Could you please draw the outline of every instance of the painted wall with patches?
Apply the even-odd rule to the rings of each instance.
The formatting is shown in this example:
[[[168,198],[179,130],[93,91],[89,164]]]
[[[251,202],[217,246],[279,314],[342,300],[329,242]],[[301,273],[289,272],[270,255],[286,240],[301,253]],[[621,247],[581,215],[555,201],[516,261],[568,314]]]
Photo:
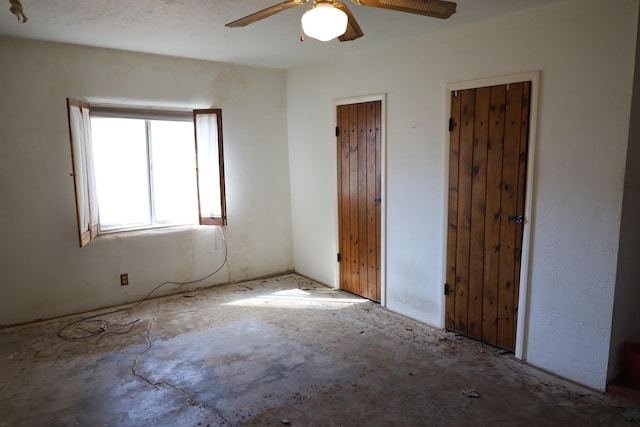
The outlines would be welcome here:
[[[214,227],[186,227],[100,236],[86,248],[78,248],[66,107],[66,97],[133,105],[199,108],[222,107],[229,225],[224,231],[229,252],[227,265],[216,275],[192,287],[236,281],[291,270],[293,266],[290,225],[289,178],[287,156],[285,72],[102,49],[0,38],[0,55],[2,59],[0,94],[0,192],[3,207],[0,211],[0,290],[0,326],[62,315],[141,299],[156,286],[167,280],[182,282],[200,278],[216,269],[224,260],[224,244],[220,230]],[[129,286],[120,287],[120,273],[129,273]],[[162,287],[158,294],[177,290],[175,286]]]
[[[312,67],[288,70],[289,151],[291,176],[293,233],[296,270],[329,284],[338,284],[335,256],[337,249],[336,150],[333,100],[382,93],[388,98],[386,122],[387,300],[388,308],[439,327],[444,327],[444,282],[448,133],[447,84],[540,70],[541,78],[532,207],[528,305],[524,336],[524,360],[550,371],[600,390],[606,386],[621,216],[635,52],[638,4],[635,0],[618,1],[615,8],[599,0],[570,0],[415,39],[407,43]]]
[[[604,388],[609,360],[620,359],[619,344],[637,330],[633,300],[637,298],[634,238],[621,242],[620,231],[634,233],[636,174],[627,173],[627,192],[623,193],[625,164],[630,172],[639,155],[627,141],[636,139],[637,129],[629,127],[638,9],[637,0],[620,0],[615,9],[598,0],[567,0],[559,3],[432,35],[337,61],[284,72],[109,50],[0,38],[0,78],[0,273],[0,325],[51,317],[140,299],[164,280],[186,281],[203,276],[219,266],[224,256],[223,240],[216,228],[191,227],[103,236],[84,249],[78,249],[65,100],[67,96],[95,101],[186,107],[219,107],[223,108],[229,217],[229,264],[203,286],[295,269],[326,284],[337,284],[335,257],[337,247],[334,106],[335,99],[385,93],[387,104],[387,302],[390,309],[437,326],[443,326],[443,282],[446,185],[446,83],[538,70],[542,72],[540,110],[535,172],[525,358],[530,363],[595,388]],[[118,274],[129,273],[130,286],[120,288]],[[610,363],[610,377],[620,366]]]

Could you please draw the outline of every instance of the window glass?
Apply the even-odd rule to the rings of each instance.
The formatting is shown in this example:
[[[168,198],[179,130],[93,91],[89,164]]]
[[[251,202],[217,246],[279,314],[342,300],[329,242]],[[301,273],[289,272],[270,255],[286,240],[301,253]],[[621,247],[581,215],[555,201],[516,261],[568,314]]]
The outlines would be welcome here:
[[[150,122],[151,162],[155,220],[159,222],[170,222],[197,223],[197,192],[195,162],[195,148],[192,122],[183,122],[155,120]]]
[[[98,199],[100,229],[104,231],[172,224],[194,224],[198,223],[195,148],[192,121],[152,120],[95,116],[91,119]]]
[[[150,218],[149,179],[147,160],[146,131],[145,121],[133,119],[93,117],[91,121],[98,200],[100,229],[107,230],[127,226],[134,226],[148,223]]]

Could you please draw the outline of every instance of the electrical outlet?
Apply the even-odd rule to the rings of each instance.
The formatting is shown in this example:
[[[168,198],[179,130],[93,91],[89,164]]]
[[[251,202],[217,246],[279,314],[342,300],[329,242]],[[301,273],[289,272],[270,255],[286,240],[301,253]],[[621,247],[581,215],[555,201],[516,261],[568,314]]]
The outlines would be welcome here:
[[[125,286],[129,284],[128,278],[128,274],[121,274],[120,277],[120,282],[121,286]]]

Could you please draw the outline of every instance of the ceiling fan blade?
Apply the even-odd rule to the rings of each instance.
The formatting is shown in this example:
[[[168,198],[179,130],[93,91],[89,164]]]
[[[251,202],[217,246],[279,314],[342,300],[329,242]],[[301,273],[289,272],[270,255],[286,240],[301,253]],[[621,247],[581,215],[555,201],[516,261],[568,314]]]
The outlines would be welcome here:
[[[342,35],[338,37],[338,41],[342,42],[354,40],[363,36],[364,34],[355,18],[345,3],[341,2],[334,2],[334,7],[345,12],[348,18],[348,23],[346,32]]]
[[[455,2],[440,0],[352,0],[355,4],[393,10],[437,18],[446,19],[455,13],[457,6]]]
[[[262,10],[229,23],[224,26],[232,28],[235,27],[243,27],[268,17],[285,10],[302,4],[308,0],[286,0],[279,4],[266,8]]]

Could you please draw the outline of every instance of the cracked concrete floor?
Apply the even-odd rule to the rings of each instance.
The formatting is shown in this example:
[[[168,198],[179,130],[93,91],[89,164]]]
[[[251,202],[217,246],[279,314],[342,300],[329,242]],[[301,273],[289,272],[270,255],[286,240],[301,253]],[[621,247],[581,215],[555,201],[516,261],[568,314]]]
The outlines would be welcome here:
[[[139,319],[128,334],[102,334],[88,340],[66,341],[59,339],[56,331],[82,315],[0,330],[0,426],[285,426],[503,426],[574,425],[631,426],[637,410],[631,403],[568,383],[525,365],[491,347],[447,333],[394,314],[369,301],[319,285],[295,274],[213,288],[147,301],[135,308],[104,317],[111,324],[125,324]],[[71,334],[82,334],[84,330],[74,327],[66,331]]]

